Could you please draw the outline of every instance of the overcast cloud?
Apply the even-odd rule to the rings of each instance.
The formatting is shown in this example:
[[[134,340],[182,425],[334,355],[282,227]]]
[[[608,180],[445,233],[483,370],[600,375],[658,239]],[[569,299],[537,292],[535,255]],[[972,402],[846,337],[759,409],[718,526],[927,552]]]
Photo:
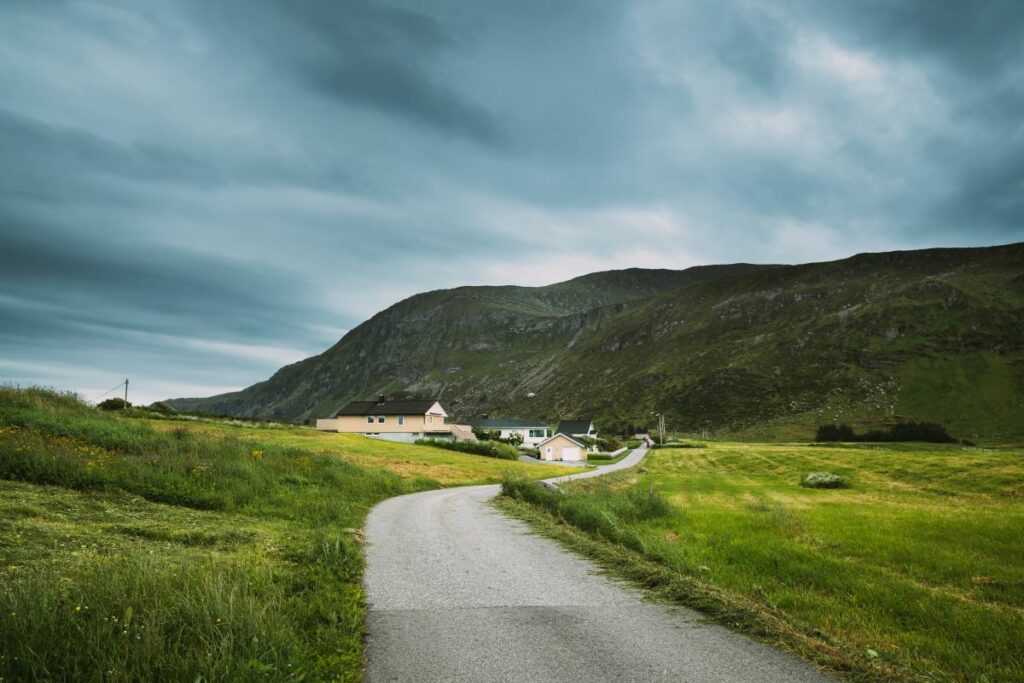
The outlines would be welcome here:
[[[136,400],[217,393],[262,380],[281,365],[321,351],[374,312],[418,291],[468,284],[540,285],[597,270],[635,266],[680,268],[714,262],[801,262],[890,249],[996,244],[1024,240],[1024,3],[1014,0],[969,3],[940,0],[682,2],[566,0],[560,2],[208,0],[6,0],[0,14],[0,380],[71,388],[92,397],[130,376]]]

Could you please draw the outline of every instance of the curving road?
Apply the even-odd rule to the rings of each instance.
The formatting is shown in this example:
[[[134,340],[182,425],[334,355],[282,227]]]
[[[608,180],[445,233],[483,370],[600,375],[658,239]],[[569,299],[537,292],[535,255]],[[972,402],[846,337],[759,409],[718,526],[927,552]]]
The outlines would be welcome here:
[[[504,517],[487,504],[500,487],[491,485],[433,491],[392,498],[373,508],[366,524],[368,546],[365,582],[368,600],[367,681],[553,681],[568,683],[578,681],[830,681],[801,660],[711,623],[694,610],[646,603],[636,590],[598,574],[595,566],[549,540],[532,534],[524,523]],[[616,464],[548,480],[553,482],[600,475],[637,464],[646,454],[641,447]]]

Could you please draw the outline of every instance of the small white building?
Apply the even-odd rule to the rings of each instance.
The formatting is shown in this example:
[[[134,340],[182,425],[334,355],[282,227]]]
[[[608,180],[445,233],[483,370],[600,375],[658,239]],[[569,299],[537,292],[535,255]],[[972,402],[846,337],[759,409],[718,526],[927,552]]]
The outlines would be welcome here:
[[[486,418],[473,424],[474,428],[490,431],[499,431],[501,439],[507,439],[514,435],[522,436],[522,446],[536,447],[545,439],[553,435],[554,431],[551,425],[542,421],[534,420],[507,419],[495,418]]]

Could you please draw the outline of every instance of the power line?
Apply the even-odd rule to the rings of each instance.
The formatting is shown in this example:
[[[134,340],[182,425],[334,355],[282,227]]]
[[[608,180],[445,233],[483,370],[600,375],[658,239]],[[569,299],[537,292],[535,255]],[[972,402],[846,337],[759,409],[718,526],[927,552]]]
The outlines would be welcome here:
[[[97,400],[119,389],[123,386],[127,389],[127,384],[128,380],[126,379],[111,389],[105,392],[100,394],[93,398],[88,400],[89,403],[93,403]]]

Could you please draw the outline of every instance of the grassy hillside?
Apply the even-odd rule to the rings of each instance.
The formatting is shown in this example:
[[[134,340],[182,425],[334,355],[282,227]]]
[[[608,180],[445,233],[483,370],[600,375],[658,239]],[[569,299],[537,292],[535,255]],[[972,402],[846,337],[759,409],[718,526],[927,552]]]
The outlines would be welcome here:
[[[426,478],[443,486],[498,482],[510,470],[536,479],[562,475],[566,472],[561,466],[517,462],[477,456],[425,446],[383,442],[355,435],[322,432],[307,428],[282,426],[274,429],[256,429],[243,425],[233,425],[216,422],[198,422],[171,420],[152,420],[153,428],[162,431],[172,431],[184,427],[199,433],[250,440],[337,456],[347,461],[369,468],[393,472],[407,479]]]
[[[0,400],[0,681],[80,680],[85,681],[357,680],[361,678],[363,618],[361,527],[369,508],[383,498],[439,486],[432,473],[446,484],[496,480],[504,469],[541,476],[550,468],[503,462],[424,447],[400,446],[353,437],[338,441],[298,430],[250,429],[121,419],[89,408],[73,397],[43,391],[2,388]]]
[[[552,494],[534,485],[510,484],[503,506],[616,571],[654,589],[661,598],[691,605],[858,679],[962,681],[1024,680],[1020,646],[1024,635],[1024,450],[915,445],[819,445],[718,443],[701,448],[660,449],[651,454],[640,471],[571,483],[564,495]],[[800,477],[815,470],[843,474],[851,488],[826,490],[801,488]]]
[[[425,293],[400,303],[353,330],[326,353],[282,369],[270,379],[236,394],[174,402],[177,407],[290,419],[326,415],[349,400],[377,395],[442,397],[448,411],[463,419],[484,414],[552,418],[593,414],[602,428],[618,430],[649,425],[652,412],[667,413],[671,429],[809,437],[820,421],[845,421],[868,427],[909,419],[943,422],[957,436],[995,441],[1024,439],[1024,244],[982,249],[943,249],[861,255],[835,262],[776,267],[722,266],[682,271],[623,271],[599,274],[544,288],[470,287]]]
[[[395,396],[442,396],[449,411],[466,418],[511,400],[524,401],[532,386],[543,382],[552,365],[586,333],[592,322],[657,294],[683,286],[766,268],[762,266],[736,265],[693,268],[681,271],[634,269],[596,273],[546,287],[467,287],[423,293],[398,303],[350,331],[342,340],[324,353],[283,368],[271,378],[239,392],[202,399],[176,399],[167,401],[177,409],[280,419],[302,419],[327,415],[349,401],[384,394]]]

